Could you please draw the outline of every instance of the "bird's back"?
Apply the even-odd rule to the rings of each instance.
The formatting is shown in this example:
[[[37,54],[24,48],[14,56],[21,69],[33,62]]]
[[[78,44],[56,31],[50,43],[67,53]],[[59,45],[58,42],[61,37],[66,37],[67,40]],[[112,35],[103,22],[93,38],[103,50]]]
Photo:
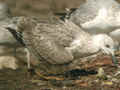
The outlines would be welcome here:
[[[27,30],[26,29],[25,34],[28,34],[23,36],[26,36],[35,38],[37,39],[42,37],[39,37],[44,35],[46,38],[51,38],[49,39],[53,41],[58,45],[60,45],[65,47],[69,46],[72,41],[79,35],[79,39],[80,37],[82,38],[84,37],[83,41],[88,35],[89,37],[89,34],[81,30],[83,29],[80,28],[76,25],[70,21],[64,22],[61,21],[55,24],[47,23],[49,22],[43,23],[39,23],[35,26],[36,27],[30,30],[31,31]]]

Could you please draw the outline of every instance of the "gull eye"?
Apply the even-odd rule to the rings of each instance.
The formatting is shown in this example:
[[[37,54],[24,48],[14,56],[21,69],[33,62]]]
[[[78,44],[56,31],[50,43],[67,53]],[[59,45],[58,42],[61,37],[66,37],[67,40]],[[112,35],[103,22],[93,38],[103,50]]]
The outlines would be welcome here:
[[[109,48],[110,48],[110,45],[107,44],[106,47]]]

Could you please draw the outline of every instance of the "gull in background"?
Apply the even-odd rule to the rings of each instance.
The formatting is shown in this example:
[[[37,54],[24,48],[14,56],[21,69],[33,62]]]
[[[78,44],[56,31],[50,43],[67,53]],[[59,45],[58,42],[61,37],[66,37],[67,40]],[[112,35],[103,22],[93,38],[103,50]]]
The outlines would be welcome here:
[[[80,4],[80,8],[79,6],[77,10],[72,13],[71,14],[69,20],[70,20],[76,24],[77,25],[78,25],[86,31],[92,34],[105,33],[109,33],[115,30],[115,29],[119,29],[120,27],[120,5],[117,1],[113,0],[108,0],[110,1],[104,0],[86,0],[86,2],[81,5]]]
[[[51,23],[39,23],[32,19],[28,17],[23,17],[19,22],[17,26],[18,26],[19,30],[18,28],[17,30],[12,27],[6,27],[20,43],[24,46],[32,53],[41,61],[43,66],[48,68],[48,71],[51,65],[68,65],[68,64],[73,62],[76,58],[79,58],[89,56],[99,52],[99,51],[103,51],[102,52],[112,56],[113,57],[113,61],[116,65],[117,64],[116,57],[115,59],[114,52],[114,42],[112,39],[112,38],[105,34],[91,35],[83,30],[72,22],[68,20],[64,20],[66,21],[64,22],[60,20],[57,22],[53,24]],[[49,66],[46,66],[47,65]]]
[[[14,38],[10,32],[6,30],[7,29],[2,26],[8,26],[11,22],[12,24],[12,17],[11,13],[7,4],[3,2],[0,2],[0,45],[2,45],[10,47],[10,46],[15,49],[13,50],[16,51],[16,47],[19,45],[17,41],[16,42],[16,38],[15,40]],[[16,55],[16,52],[15,53]]]

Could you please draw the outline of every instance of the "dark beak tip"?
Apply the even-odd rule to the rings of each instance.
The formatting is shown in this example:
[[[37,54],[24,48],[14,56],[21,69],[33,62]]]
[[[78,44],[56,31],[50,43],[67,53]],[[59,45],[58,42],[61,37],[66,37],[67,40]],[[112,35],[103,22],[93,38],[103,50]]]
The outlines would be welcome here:
[[[116,66],[120,65],[118,63],[118,61],[116,57],[117,56],[112,55],[112,61],[115,66]]]

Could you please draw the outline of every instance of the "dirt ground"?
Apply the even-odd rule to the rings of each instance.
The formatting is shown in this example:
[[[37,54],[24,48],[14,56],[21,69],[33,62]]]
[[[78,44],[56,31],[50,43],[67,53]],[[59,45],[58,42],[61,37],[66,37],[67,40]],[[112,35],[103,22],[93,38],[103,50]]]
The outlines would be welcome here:
[[[62,74],[55,75],[55,74],[44,76],[43,76],[39,73],[39,69],[35,68],[34,70],[28,71],[25,64],[24,66],[16,70],[6,69],[0,70],[0,90],[120,90],[120,75],[115,76],[115,74],[119,69],[114,66],[113,65],[110,57],[108,56],[103,56],[102,58],[100,57],[95,60],[91,62],[87,61],[88,62],[82,62],[81,64],[82,69],[77,69],[66,72]],[[118,56],[118,60],[120,61],[120,59]]]
[[[111,58],[107,56],[102,56],[104,57],[97,58],[95,61],[91,62],[82,63],[83,67],[82,69],[78,69],[66,72],[64,74],[60,75],[55,75],[41,76],[38,69],[33,70],[30,72],[29,73],[27,69],[25,64],[21,68],[14,71],[10,69],[6,69],[0,70],[0,90],[120,90],[120,75],[116,76],[113,75],[119,70],[119,69],[112,65]],[[64,12],[65,10],[65,8],[75,8],[85,1],[85,0],[41,0],[1,0],[7,2],[12,12],[13,16],[22,16],[20,15],[27,16],[35,16],[43,18],[48,18],[49,14],[49,12]],[[118,55],[117,57],[120,62],[120,59]],[[101,73],[102,71],[102,74],[99,74]]]

